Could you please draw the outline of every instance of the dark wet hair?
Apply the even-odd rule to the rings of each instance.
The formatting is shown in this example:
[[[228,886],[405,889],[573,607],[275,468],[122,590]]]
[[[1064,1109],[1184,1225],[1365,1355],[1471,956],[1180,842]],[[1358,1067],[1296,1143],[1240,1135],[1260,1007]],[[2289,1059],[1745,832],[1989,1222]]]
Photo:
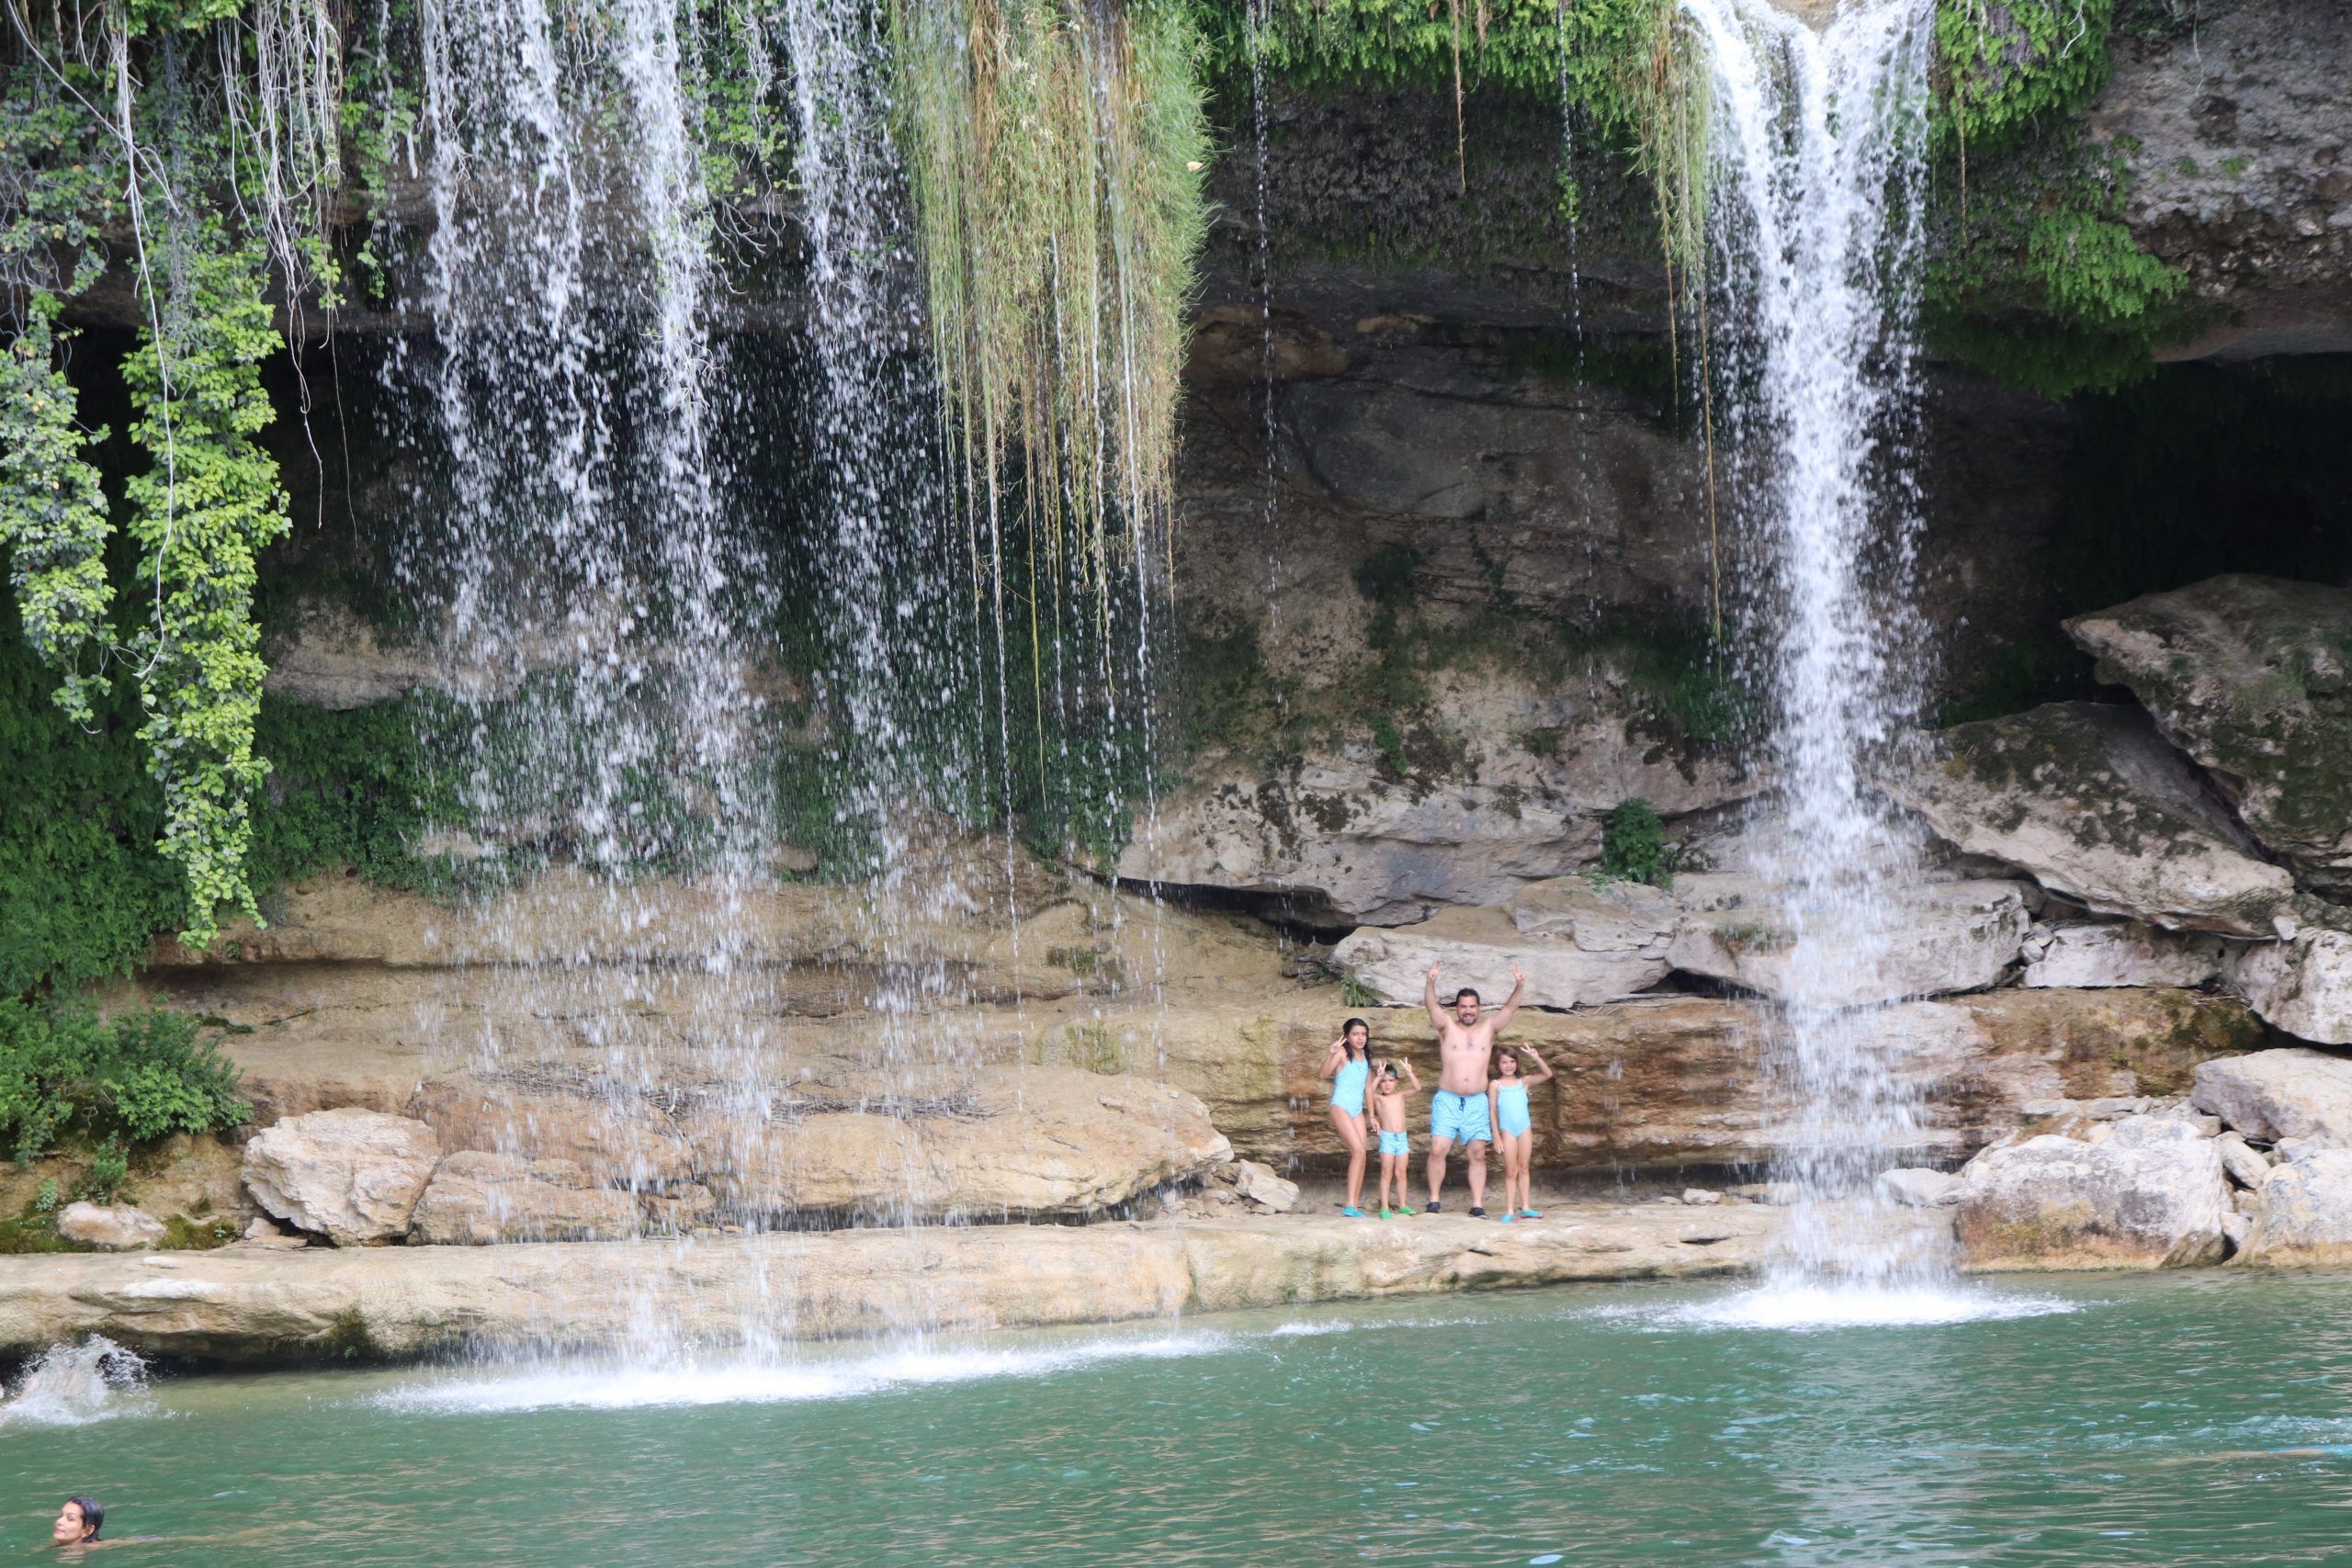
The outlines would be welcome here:
[[[1467,998],[1476,1001],[1482,1001],[1480,995],[1476,989],[1465,987],[1460,989],[1453,999],[1454,1005],[1458,1006],[1463,998]]]
[[[1363,1018],[1351,1017],[1344,1021],[1342,1031],[1342,1043],[1348,1060],[1355,1059],[1356,1050],[1349,1038],[1357,1028],[1363,1028],[1367,1035],[1363,1050],[1364,1059],[1369,1062],[1369,1024]]]
[[[79,1495],[67,1497],[66,1503],[79,1507],[85,1527],[84,1540],[96,1540],[103,1525],[105,1510],[102,1505],[91,1497]]]

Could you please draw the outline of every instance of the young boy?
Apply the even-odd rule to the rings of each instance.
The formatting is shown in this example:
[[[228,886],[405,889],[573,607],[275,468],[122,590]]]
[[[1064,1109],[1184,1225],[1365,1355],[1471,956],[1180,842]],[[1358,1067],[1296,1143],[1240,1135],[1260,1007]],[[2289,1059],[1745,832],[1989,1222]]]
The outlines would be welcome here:
[[[1408,1177],[1409,1146],[1407,1127],[1407,1101],[1423,1089],[1411,1062],[1394,1058],[1383,1064],[1375,1077],[1371,1108],[1377,1132],[1381,1168],[1379,1182],[1379,1218],[1416,1215],[1417,1211],[1409,1205]],[[1396,1201],[1393,1210],[1388,1201],[1391,1180],[1395,1183]],[[1398,1072],[1401,1066],[1407,1083],[1400,1084]]]

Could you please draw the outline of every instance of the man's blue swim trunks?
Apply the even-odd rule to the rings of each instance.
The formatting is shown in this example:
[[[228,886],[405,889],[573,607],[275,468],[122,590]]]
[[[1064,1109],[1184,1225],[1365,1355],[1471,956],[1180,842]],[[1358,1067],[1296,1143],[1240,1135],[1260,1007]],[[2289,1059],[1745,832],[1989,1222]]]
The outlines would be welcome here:
[[[1465,1096],[1440,1089],[1433,1095],[1431,1104],[1431,1137],[1463,1143],[1477,1141],[1492,1143],[1492,1128],[1487,1098],[1486,1093]]]

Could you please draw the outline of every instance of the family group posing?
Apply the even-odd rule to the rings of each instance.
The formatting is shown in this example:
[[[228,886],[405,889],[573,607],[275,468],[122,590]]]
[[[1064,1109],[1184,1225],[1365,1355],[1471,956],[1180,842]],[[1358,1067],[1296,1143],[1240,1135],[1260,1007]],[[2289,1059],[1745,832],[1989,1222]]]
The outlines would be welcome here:
[[[1425,1006],[1440,1039],[1440,1084],[1431,1100],[1427,1213],[1439,1213],[1448,1159],[1458,1143],[1465,1147],[1472,1217],[1483,1218],[1488,1145],[1503,1155],[1505,1191],[1501,1221],[1542,1218],[1532,1206],[1528,1178],[1532,1136],[1527,1085],[1552,1079],[1554,1069],[1534,1050],[1500,1045],[1494,1037],[1513,1019],[1525,987],[1525,976],[1513,964],[1514,989],[1491,1018],[1483,1018],[1480,994],[1468,987],[1456,991],[1450,1012],[1438,1001],[1438,964],[1431,964],[1425,984]],[[1329,1113],[1349,1156],[1346,1216],[1365,1217],[1360,1201],[1367,1160],[1368,1131],[1376,1131],[1380,1162],[1378,1217],[1414,1216],[1408,1191],[1407,1105],[1423,1089],[1412,1064],[1400,1058],[1374,1062],[1367,1021],[1350,1018],[1329,1050],[1319,1076],[1333,1080]],[[1532,1064],[1532,1074],[1521,1069],[1521,1055]]]

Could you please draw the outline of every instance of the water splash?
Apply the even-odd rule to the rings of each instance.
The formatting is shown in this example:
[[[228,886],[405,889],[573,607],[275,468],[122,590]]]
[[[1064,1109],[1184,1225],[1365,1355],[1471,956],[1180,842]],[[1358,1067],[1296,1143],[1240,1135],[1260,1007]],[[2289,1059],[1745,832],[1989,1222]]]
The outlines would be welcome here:
[[[56,1343],[29,1362],[0,1404],[0,1426],[77,1426],[142,1412],[148,1405],[146,1362],[138,1354],[103,1336],[92,1335],[78,1344]]]
[[[1870,783],[1872,769],[1898,745],[1919,704],[1923,638],[1909,598],[1917,521],[1908,435],[1917,400],[1915,321],[1920,267],[1931,7],[1918,0],[1849,0],[1818,30],[1763,0],[1682,0],[1681,12],[1705,55],[1710,99],[1710,254],[1719,385],[1732,389],[1726,423],[1740,503],[1770,566],[1767,609],[1778,633],[1762,674],[1773,696],[1776,795],[1759,827],[1758,869],[1779,891],[1791,939],[1770,1065],[1798,1119],[1776,1172],[1801,1190],[1774,1273],[1787,1286],[1836,1279],[1885,1285],[1936,1266],[1909,1242],[1858,1243],[1857,1235],[1916,1235],[1871,1222],[1869,1178],[1921,1141],[1917,1101],[1869,1005],[1900,994],[1889,962],[1906,889],[1919,881],[1919,845]]]
[[[373,1399],[380,1406],[408,1412],[484,1414],[556,1408],[614,1409],[742,1404],[775,1404],[860,1398],[893,1391],[1003,1378],[1041,1378],[1112,1361],[1173,1359],[1222,1352],[1233,1344],[1229,1337],[1213,1332],[1112,1337],[1031,1348],[984,1346],[898,1348],[870,1354],[791,1362],[772,1359],[648,1366],[562,1365],[510,1373],[470,1375],[386,1391]]]

